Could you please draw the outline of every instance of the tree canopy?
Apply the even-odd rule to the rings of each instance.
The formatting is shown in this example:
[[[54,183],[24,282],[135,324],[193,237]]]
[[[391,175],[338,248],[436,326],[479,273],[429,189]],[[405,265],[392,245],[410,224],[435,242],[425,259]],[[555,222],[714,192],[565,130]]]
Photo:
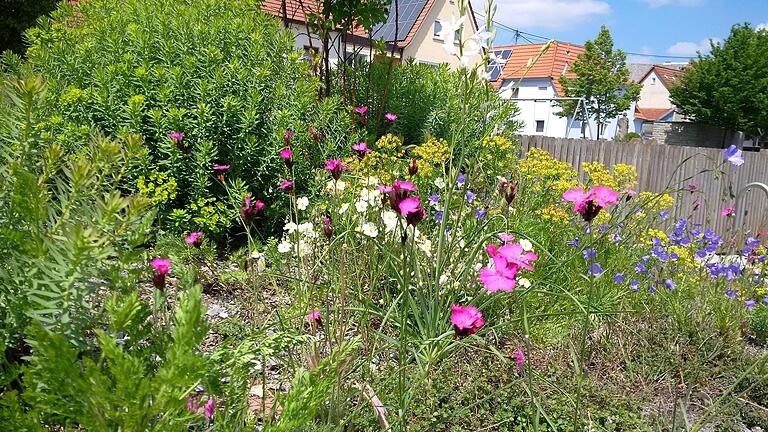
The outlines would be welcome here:
[[[748,24],[739,24],[732,27],[729,37],[721,44],[711,43],[711,53],[706,55],[699,53],[698,57],[682,77],[679,85],[670,89],[671,99],[680,112],[696,121],[713,125],[732,131],[741,131],[753,136],[764,137],[768,135],[768,48],[768,30],[755,30]]]
[[[566,97],[583,97],[586,105],[586,111],[590,119],[594,119],[598,127],[597,138],[599,139],[604,125],[610,120],[618,116],[629,109],[631,103],[639,98],[640,85],[629,82],[629,70],[626,63],[626,54],[620,50],[614,50],[613,40],[609,30],[603,25],[595,41],[589,40],[585,42],[585,51],[578,56],[571,67],[571,71],[576,74],[576,78],[559,77]],[[576,113],[577,101],[566,101],[561,104],[563,108],[562,116],[574,115],[584,120],[581,109]]]

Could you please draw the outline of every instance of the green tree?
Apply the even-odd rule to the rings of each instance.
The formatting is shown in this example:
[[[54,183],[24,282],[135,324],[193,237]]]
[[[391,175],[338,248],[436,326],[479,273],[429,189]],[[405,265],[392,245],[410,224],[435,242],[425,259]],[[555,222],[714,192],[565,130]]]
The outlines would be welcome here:
[[[768,76],[764,73],[768,68],[768,30],[755,30],[748,24],[740,24],[732,27],[729,37],[721,44],[711,43],[711,54],[698,56],[682,77],[679,85],[670,89],[672,101],[680,112],[696,121],[713,125],[732,131],[742,131],[752,136],[763,137],[768,136]]]
[[[582,120],[594,119],[597,126],[597,138],[599,139],[603,128],[606,123],[629,109],[632,102],[638,100],[640,88],[638,84],[629,82],[629,70],[626,63],[626,54],[620,50],[614,50],[613,40],[608,29],[603,25],[595,41],[585,41],[585,51],[579,55],[570,68],[577,75],[575,78],[559,77],[566,97],[582,97],[586,106],[587,118],[583,118],[584,114],[581,109],[577,113],[577,101],[567,101],[562,103],[563,110],[559,115],[566,116],[575,115]]]
[[[24,44],[23,35],[24,31],[34,25],[38,17],[49,13],[55,9],[58,0],[0,0],[0,52],[7,50],[15,51],[18,54],[22,54],[24,50]]]

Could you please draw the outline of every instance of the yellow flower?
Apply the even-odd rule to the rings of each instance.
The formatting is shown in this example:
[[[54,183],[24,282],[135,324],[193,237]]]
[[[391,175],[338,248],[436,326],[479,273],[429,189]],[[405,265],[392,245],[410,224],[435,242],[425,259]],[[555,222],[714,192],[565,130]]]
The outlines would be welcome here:
[[[570,220],[570,214],[560,207],[556,205],[550,205],[550,206],[537,210],[536,212],[542,219],[549,220],[555,222],[559,222],[566,223]]]

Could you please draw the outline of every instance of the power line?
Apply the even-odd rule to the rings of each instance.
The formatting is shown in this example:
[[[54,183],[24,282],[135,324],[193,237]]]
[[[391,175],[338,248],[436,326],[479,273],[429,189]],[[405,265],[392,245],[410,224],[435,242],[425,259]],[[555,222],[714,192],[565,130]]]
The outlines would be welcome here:
[[[509,26],[495,20],[493,20],[494,25],[499,28],[512,32],[514,35],[515,41],[514,45],[517,45],[518,38],[521,38],[532,44],[534,43],[530,38],[546,41],[551,40],[556,38],[543,36],[523,31]],[[662,55],[658,55],[643,53],[638,53],[625,51],[625,54],[632,55],[655,58],[676,59],[682,59],[689,60],[697,56],[684,56]],[[479,13],[474,13],[480,18],[484,20],[485,16]]]

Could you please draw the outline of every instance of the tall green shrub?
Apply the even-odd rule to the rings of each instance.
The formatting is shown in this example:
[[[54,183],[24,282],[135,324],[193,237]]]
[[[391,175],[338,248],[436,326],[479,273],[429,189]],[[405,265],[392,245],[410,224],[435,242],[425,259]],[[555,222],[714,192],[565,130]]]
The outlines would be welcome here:
[[[385,127],[376,123],[386,113],[391,112],[398,116],[388,131],[401,136],[406,145],[417,145],[423,143],[429,134],[447,139],[462,128],[467,142],[479,144],[485,133],[485,125],[493,123],[483,112],[499,116],[500,122],[507,133],[514,133],[519,124],[513,120],[517,109],[515,105],[504,101],[487,84],[480,81],[462,80],[463,74],[458,71],[451,71],[445,64],[438,67],[409,61],[393,67],[389,88],[385,91],[389,66],[386,62],[376,62],[369,64],[356,64],[354,79],[348,79],[355,105],[369,105],[369,120],[368,128],[371,133],[383,132]],[[462,106],[462,85],[470,93],[468,110]]]
[[[293,49],[293,35],[281,28],[279,21],[260,12],[259,2],[252,0],[219,1],[215,0],[90,0],[76,10],[64,4],[51,21],[27,33],[32,45],[27,54],[32,67],[50,82],[48,130],[67,147],[93,126],[109,134],[140,133],[149,152],[138,170],[130,173],[124,186],[134,189],[142,174],[146,185],[152,183],[151,174],[175,184],[175,192],[154,197],[167,216],[175,208],[174,221],[191,229],[223,231],[236,213],[237,202],[228,202],[224,188],[211,168],[215,165],[231,165],[225,179],[241,178],[254,196],[265,201],[276,187],[281,163],[277,155],[286,129],[295,130],[294,151],[300,155],[311,150],[310,125],[323,132],[324,124],[315,124],[317,82],[308,75],[306,64]],[[173,132],[184,132],[182,150],[167,135]],[[313,157],[296,157],[300,164],[314,164]]]
[[[139,270],[123,271],[135,258],[136,246],[144,243],[154,214],[145,198],[121,194],[118,186],[131,161],[142,154],[139,137],[132,135],[114,140],[96,136],[82,144],[78,151],[64,158],[63,148],[40,134],[38,112],[46,93],[42,79],[10,80],[2,85],[3,94],[0,103],[0,349],[9,348],[9,357],[14,358],[23,345],[24,329],[33,321],[61,333],[71,342],[82,345],[97,302],[93,295],[101,291],[124,288]]]

